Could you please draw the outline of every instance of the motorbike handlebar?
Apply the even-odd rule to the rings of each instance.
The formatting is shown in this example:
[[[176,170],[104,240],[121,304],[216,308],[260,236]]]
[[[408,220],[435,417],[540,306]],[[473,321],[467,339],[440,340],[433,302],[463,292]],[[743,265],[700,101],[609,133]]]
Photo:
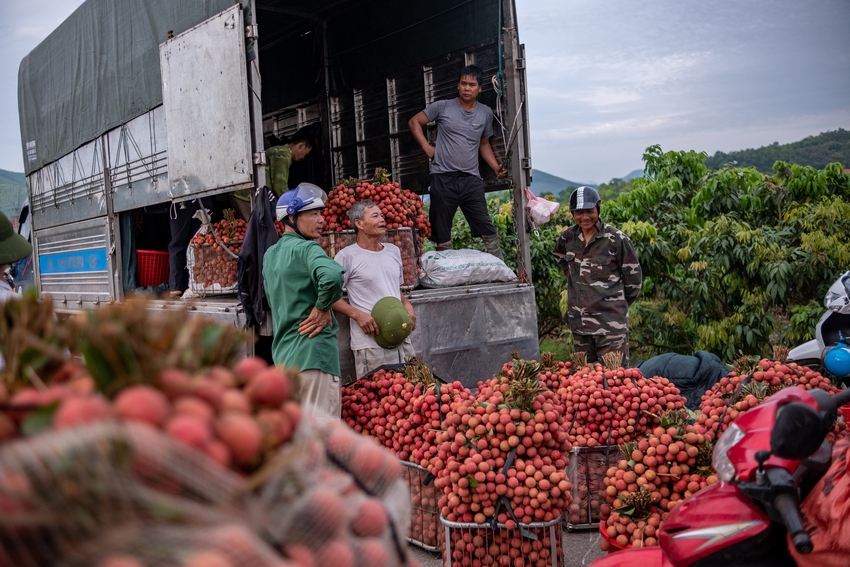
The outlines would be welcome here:
[[[850,388],[849,388],[836,394],[831,398],[836,407],[836,409],[850,402]]]
[[[803,525],[796,499],[791,494],[780,494],[774,499],[773,506],[781,516],[784,523],[791,537],[792,542],[798,553],[805,554],[810,553],[813,549],[813,545],[810,538]]]

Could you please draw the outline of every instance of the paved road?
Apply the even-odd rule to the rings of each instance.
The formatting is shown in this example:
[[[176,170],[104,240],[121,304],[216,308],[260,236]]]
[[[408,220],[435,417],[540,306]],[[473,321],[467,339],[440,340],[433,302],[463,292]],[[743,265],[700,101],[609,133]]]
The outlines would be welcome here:
[[[599,548],[600,535],[596,529],[588,531],[576,531],[563,534],[562,538],[564,553],[564,560],[563,567],[580,567],[588,564],[595,559],[602,556],[603,552]],[[432,554],[411,544],[410,549],[413,555],[423,567],[442,567],[443,563],[440,554]]]

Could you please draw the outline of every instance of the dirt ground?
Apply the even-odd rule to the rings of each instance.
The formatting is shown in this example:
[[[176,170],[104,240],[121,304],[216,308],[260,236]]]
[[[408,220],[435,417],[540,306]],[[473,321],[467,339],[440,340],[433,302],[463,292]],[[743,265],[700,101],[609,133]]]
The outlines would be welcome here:
[[[563,531],[562,538],[562,544],[564,552],[564,558],[563,567],[578,567],[588,565],[595,559],[605,554],[599,548],[600,536],[598,530],[594,530],[569,532]],[[411,555],[424,567],[443,567],[443,562],[440,553],[432,553],[410,544]]]

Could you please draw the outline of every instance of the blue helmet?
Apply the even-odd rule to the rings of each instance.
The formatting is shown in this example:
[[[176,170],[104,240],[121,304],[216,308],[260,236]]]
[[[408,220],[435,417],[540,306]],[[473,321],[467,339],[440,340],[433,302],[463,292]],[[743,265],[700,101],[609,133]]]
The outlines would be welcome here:
[[[327,197],[326,193],[319,187],[310,183],[300,183],[297,187],[282,194],[278,200],[276,207],[276,216],[278,220],[282,220],[287,216],[296,214],[300,212],[324,208]]]
[[[842,342],[838,342],[832,347],[828,349],[824,357],[824,364],[828,371],[839,378],[850,376],[850,346]]]

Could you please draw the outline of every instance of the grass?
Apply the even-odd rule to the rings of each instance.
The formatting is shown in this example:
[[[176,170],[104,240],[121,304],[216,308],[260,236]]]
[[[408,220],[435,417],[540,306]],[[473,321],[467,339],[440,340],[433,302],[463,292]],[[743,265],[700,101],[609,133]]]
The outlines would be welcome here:
[[[558,361],[570,361],[570,355],[573,351],[572,341],[558,337],[548,337],[540,340],[539,345],[540,352],[554,352]]]

